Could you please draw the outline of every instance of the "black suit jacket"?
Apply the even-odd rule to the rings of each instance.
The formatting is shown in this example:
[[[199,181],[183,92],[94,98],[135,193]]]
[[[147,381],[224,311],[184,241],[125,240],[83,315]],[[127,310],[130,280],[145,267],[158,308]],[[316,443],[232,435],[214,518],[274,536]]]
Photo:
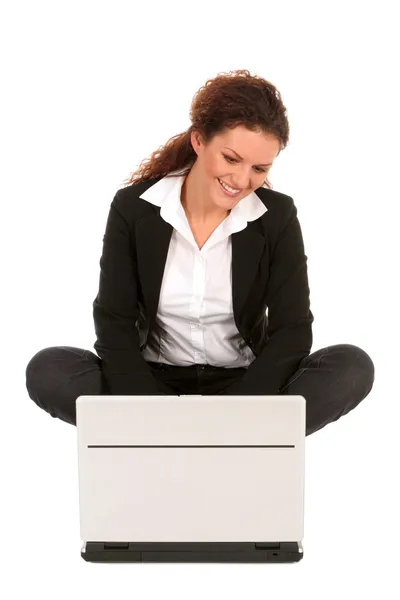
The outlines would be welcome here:
[[[300,361],[310,353],[312,342],[312,323],[314,319],[310,306],[307,264],[301,229],[292,197],[269,189],[259,188],[255,192],[269,210],[241,231],[232,234],[232,289],[234,317],[237,328],[256,356],[241,380],[229,389],[234,394],[277,394],[297,368]],[[148,334],[155,322],[163,274],[173,227],[160,217],[160,208],[138,197],[149,187],[162,178],[158,177],[118,189],[111,204],[105,231],[100,266],[99,290],[93,304],[93,314],[96,337],[94,347],[102,362],[102,372],[110,394],[160,394],[157,382],[141,353],[146,343]]]

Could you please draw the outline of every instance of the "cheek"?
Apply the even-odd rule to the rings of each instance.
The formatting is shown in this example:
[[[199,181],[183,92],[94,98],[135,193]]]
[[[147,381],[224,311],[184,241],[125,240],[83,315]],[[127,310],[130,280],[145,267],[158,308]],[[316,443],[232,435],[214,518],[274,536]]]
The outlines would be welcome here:
[[[221,176],[221,171],[222,165],[220,161],[214,156],[205,156],[204,159],[204,168],[206,173],[209,178],[214,179],[217,177]]]

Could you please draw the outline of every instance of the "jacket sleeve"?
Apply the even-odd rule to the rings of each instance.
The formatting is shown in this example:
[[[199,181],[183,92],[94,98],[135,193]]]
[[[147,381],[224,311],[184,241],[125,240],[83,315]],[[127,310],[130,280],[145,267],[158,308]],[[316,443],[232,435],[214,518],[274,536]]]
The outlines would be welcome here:
[[[117,206],[119,190],[117,191],[110,208],[104,236],[102,254],[100,260],[100,272],[99,289],[93,304],[93,314],[96,337],[94,347],[98,355],[102,360],[102,370],[109,392],[114,395],[160,394],[156,380],[141,353],[139,336],[136,325],[139,315],[137,296],[138,281],[135,244],[127,224]]]
[[[297,209],[291,197],[287,220],[280,233],[271,256],[269,278],[267,288],[268,326],[267,331],[269,339],[260,353],[251,364],[242,378],[236,383],[224,390],[224,394],[237,394],[276,395],[296,371],[301,360],[309,355],[312,345],[312,325],[314,317],[310,309],[310,294],[307,270],[307,257],[304,252],[304,247],[301,229],[297,216]]]

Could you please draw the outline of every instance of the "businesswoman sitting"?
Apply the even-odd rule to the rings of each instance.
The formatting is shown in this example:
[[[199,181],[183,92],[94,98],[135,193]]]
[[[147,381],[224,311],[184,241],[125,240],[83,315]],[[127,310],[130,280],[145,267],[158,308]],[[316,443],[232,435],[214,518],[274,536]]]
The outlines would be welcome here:
[[[112,200],[103,240],[98,293],[93,303],[96,354],[88,350],[70,346],[46,347],[35,354],[26,367],[26,385],[30,398],[52,416],[76,425],[76,398],[81,395],[227,394],[302,395],[306,400],[306,436],[353,410],[369,393],[374,381],[374,363],[364,350],[350,343],[328,346],[311,354],[313,315],[310,308],[307,262],[294,198],[274,190],[266,177],[277,156],[288,144],[289,124],[280,94],[273,84],[244,70],[221,74],[205,83],[193,98],[190,114],[191,127],[172,138],[123,183]]]

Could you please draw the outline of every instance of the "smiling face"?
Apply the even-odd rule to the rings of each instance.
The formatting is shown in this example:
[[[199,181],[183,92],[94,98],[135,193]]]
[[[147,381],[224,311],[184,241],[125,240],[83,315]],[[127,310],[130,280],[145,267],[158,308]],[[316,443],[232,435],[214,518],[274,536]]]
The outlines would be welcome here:
[[[233,129],[228,129],[221,133],[216,135],[209,144],[205,145],[197,132],[191,132],[191,143],[197,155],[195,166],[197,187],[201,192],[203,197],[208,199],[207,204],[215,209],[230,210],[242,199],[258,188],[262,186],[270,168],[280,149],[279,141],[271,135],[260,132],[253,132],[240,125]],[[225,190],[221,182],[235,190]]]

